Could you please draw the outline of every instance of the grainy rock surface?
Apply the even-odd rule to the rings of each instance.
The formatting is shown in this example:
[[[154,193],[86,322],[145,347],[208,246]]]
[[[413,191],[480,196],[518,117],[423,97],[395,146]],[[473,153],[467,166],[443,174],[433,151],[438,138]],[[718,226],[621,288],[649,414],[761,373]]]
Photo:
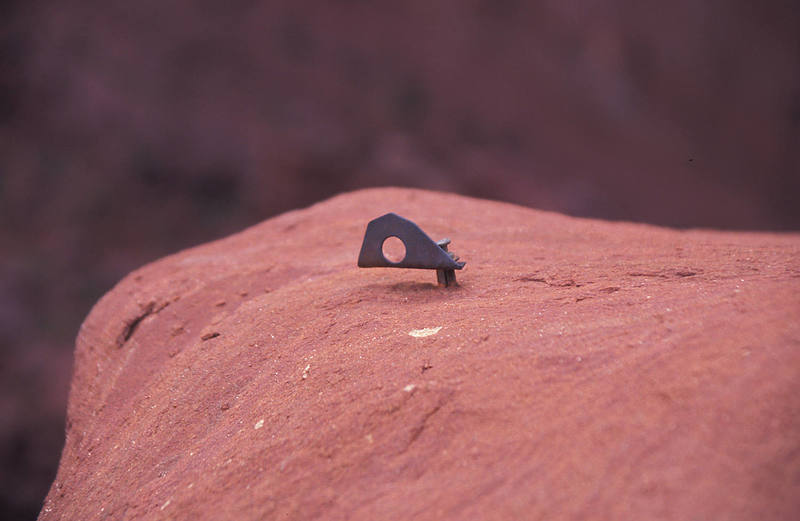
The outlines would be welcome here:
[[[800,239],[798,235],[677,231],[642,225],[584,220],[493,202],[415,190],[377,189],[346,194],[302,210],[289,212],[225,239],[178,253],[131,273],[96,305],[80,330],[68,412],[67,439],[58,474],[39,519],[565,519],[790,519],[800,508]],[[390,210],[415,221],[433,238],[451,237],[451,249],[468,262],[454,289],[436,288],[434,271],[357,268],[355,263],[366,222]]]

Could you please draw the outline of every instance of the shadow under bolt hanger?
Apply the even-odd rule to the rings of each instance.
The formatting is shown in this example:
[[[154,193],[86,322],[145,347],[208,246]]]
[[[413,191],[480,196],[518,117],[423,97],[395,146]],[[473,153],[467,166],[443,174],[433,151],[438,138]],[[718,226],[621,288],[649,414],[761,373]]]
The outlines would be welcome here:
[[[461,270],[466,262],[458,262],[458,257],[448,250],[449,239],[445,239],[435,242],[427,235],[413,222],[393,213],[388,213],[369,222],[367,226],[358,260],[358,266],[363,268],[374,267],[437,269],[437,283],[446,287],[456,284],[455,270]],[[393,262],[387,259],[383,252],[383,244],[390,237],[395,237],[402,241],[405,247],[405,255],[399,262]]]

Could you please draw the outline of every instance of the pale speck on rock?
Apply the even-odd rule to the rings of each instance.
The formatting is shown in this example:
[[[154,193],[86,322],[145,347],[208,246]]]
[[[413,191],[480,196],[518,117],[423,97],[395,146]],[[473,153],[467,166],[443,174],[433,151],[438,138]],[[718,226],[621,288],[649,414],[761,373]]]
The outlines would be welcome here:
[[[407,335],[418,338],[423,337],[434,335],[439,332],[442,328],[442,326],[438,326],[438,327],[418,329],[410,331]]]

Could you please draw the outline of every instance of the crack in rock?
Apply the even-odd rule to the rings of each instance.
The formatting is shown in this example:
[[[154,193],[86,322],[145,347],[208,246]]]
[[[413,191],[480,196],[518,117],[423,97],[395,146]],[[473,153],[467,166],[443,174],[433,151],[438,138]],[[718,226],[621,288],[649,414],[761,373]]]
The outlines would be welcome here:
[[[401,451],[402,454],[407,451],[416,440],[417,440],[424,430],[429,419],[441,409],[443,404],[444,403],[440,402],[427,412],[423,416],[417,424],[412,428],[408,442]]]
[[[550,287],[563,288],[580,287],[590,283],[581,282],[577,282],[572,278],[567,277],[558,279],[556,276],[546,277],[534,273],[518,277],[514,279],[517,282],[535,282],[542,283]]]
[[[162,310],[169,305],[169,302],[164,303],[157,306],[155,301],[151,301],[146,305],[141,308],[140,313],[134,317],[125,321],[122,330],[118,336],[116,342],[116,347],[119,348],[123,347],[125,343],[129,341],[142,321],[149,316],[159,313]]]

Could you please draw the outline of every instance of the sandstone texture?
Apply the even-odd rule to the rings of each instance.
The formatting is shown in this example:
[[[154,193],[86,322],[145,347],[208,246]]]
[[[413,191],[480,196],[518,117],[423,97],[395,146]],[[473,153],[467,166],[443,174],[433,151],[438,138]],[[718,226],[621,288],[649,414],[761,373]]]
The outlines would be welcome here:
[[[403,189],[373,189],[342,195],[302,210],[292,211],[224,239],[172,255],[131,273],[97,303],[80,330],[68,409],[67,438],[58,472],[39,519],[632,519],[793,519],[800,508],[800,239],[798,234],[734,233],[671,230],[646,225],[593,221],[447,194]],[[437,288],[433,270],[357,269],[356,260],[367,221],[391,210],[414,221],[434,239],[452,238],[450,249],[467,262],[456,288]]]

